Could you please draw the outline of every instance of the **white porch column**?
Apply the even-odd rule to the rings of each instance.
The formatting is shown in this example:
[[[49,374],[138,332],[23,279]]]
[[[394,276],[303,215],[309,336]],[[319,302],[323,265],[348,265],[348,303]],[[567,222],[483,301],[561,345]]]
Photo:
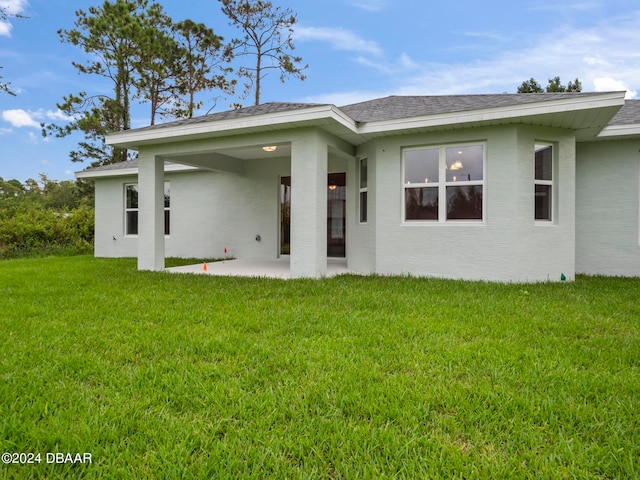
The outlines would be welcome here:
[[[164,237],[164,162],[159,156],[139,154],[138,195],[138,270],[146,270],[159,271],[164,269],[165,244]]]
[[[328,150],[327,141],[316,131],[304,131],[291,142],[291,239],[290,274],[292,278],[307,277],[321,277],[326,275],[327,265],[327,196]]]

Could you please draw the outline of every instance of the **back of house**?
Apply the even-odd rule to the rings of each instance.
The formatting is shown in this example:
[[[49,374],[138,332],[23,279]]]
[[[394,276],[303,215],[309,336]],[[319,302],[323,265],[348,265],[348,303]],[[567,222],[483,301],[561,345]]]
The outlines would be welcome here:
[[[330,257],[342,257],[350,271],[367,274],[397,274],[511,282],[572,280],[578,273],[631,276],[640,276],[640,100],[625,100],[624,92],[387,97],[340,107],[323,104],[272,103],[112,134],[106,142],[138,151],[137,160],[80,171],[76,177],[96,180],[96,218],[95,255],[105,257],[137,256],[139,269],[162,270],[165,256],[212,258],[227,257],[266,260],[288,257],[291,277],[324,277]]]

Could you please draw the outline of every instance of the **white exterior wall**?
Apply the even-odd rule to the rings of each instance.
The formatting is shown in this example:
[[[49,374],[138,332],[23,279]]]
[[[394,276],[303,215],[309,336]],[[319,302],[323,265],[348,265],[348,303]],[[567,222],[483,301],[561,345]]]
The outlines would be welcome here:
[[[499,281],[558,281],[563,273],[570,281],[575,275],[575,143],[572,132],[522,126],[513,126],[385,137],[370,141],[357,149],[358,158],[368,158],[368,223],[359,224],[358,159],[330,157],[312,178],[317,188],[314,205],[321,201],[326,209],[326,171],[347,171],[347,258],[349,270],[365,273],[396,274]],[[240,173],[199,171],[165,173],[165,179],[171,184],[171,235],[165,238],[165,256],[190,257],[218,257],[231,256],[238,258],[271,259],[279,255],[279,177],[291,175],[294,192],[300,185],[291,206],[301,205],[300,195],[306,191],[304,158],[308,149],[316,159],[327,159],[327,148],[318,144],[333,140],[314,134],[294,139],[293,153],[303,160],[292,175],[290,158],[244,161]],[[456,145],[482,142],[485,146],[484,221],[403,222],[402,150],[407,147]],[[124,183],[136,183],[136,177],[96,178],[96,256],[137,256],[137,237],[124,238]],[[534,145],[538,142],[554,143],[554,222],[535,222],[534,217]],[[322,276],[317,265],[326,266],[326,211],[313,221],[315,251],[306,270],[298,269],[298,275]],[[309,232],[292,237],[292,248],[298,248]],[[165,151],[179,150],[177,146],[168,146]],[[298,220],[308,208],[298,210]],[[636,202],[635,230],[638,234]]]
[[[576,202],[576,272],[595,275],[640,276],[640,140],[633,140],[592,142],[578,144],[576,179],[577,183]]]
[[[376,212],[374,200],[376,196],[375,177],[376,168],[374,142],[370,142],[358,150],[356,159],[350,162],[347,174],[347,203],[348,207],[347,238],[347,265],[349,269],[355,272],[367,274],[375,272],[376,264],[375,258],[376,248],[375,238]],[[361,158],[367,158],[368,182],[367,192],[368,198],[368,219],[366,223],[360,223],[359,190],[359,164]]]
[[[407,274],[454,278],[505,281],[535,281],[560,280],[561,274],[572,280],[574,274],[574,140],[572,135],[559,136],[557,130],[537,130],[531,127],[505,127],[500,128],[385,138],[374,141],[375,170],[369,184],[375,183],[375,194],[370,196],[370,205],[375,208],[375,272],[383,274]],[[484,187],[484,221],[432,222],[404,222],[402,216],[404,197],[402,182],[402,149],[406,147],[450,145],[485,142],[487,163]],[[552,225],[539,225],[534,219],[534,143],[543,140],[557,142],[557,183],[559,194],[556,219]]]
[[[327,185],[328,163],[328,148],[325,136],[320,134],[318,130],[300,130],[292,141],[291,154],[292,159],[291,192],[291,261],[290,268],[292,277],[320,277],[326,275],[327,261],[327,242],[326,238],[327,220]]]
[[[194,257],[199,258],[233,256],[237,258],[276,258],[279,246],[278,240],[279,176],[290,175],[290,163],[288,157],[265,161],[246,161],[243,175],[222,172],[194,171],[179,173],[165,173],[165,181],[170,182],[171,196],[171,234],[165,237],[165,257]],[[137,176],[96,178],[96,214],[95,255],[99,257],[137,257],[138,236],[124,236],[124,184],[137,183]],[[255,240],[257,235],[261,237],[260,241]]]
[[[95,218],[94,251],[96,257],[137,257],[137,237],[128,237],[124,235],[125,230],[124,217],[125,197],[124,184],[137,183],[137,176],[97,178],[95,182]]]

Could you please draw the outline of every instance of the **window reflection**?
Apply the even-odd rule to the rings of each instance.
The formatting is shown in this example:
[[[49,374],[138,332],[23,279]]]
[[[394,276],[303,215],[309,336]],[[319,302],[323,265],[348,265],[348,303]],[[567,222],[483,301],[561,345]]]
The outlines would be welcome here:
[[[535,220],[551,220],[551,201],[552,189],[551,185],[535,185]]]
[[[469,181],[479,181],[483,180],[483,147],[480,145],[470,145],[472,146],[452,147],[446,148],[446,182]]]
[[[139,199],[138,184],[129,184],[125,186],[125,235],[137,235],[139,230],[138,226],[139,216]],[[164,182],[164,235],[170,235],[170,182]]]
[[[552,202],[553,180],[553,145],[535,144],[534,165],[535,172],[534,189],[534,216],[535,220],[543,220],[552,221]]]
[[[435,183],[439,182],[439,149],[421,149],[417,150],[410,150],[405,152],[405,184],[412,184]]]
[[[408,149],[404,151],[405,221],[416,220],[433,220],[437,221],[454,220],[483,220],[484,144]]]
[[[482,186],[470,185],[472,186],[461,186],[447,187],[447,219],[455,220],[468,219],[482,219]]]
[[[406,188],[405,192],[406,220],[438,220],[438,187],[423,187],[421,188]]]

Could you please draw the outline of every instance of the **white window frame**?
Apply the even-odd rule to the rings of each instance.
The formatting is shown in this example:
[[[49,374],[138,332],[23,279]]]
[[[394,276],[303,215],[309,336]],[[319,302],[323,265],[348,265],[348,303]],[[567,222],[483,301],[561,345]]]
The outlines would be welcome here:
[[[123,221],[123,228],[124,236],[127,237],[136,238],[139,234],[129,234],[127,230],[127,214],[130,212],[138,212],[138,226],[139,224],[139,207],[127,207],[127,193],[128,187],[134,186],[132,187],[138,188],[138,183],[134,182],[130,183],[125,183],[123,187],[124,201],[124,205],[123,212],[124,210]],[[171,230],[170,226],[171,222],[170,205],[170,182],[166,181],[164,184],[164,190],[165,194],[169,193],[169,206],[165,205],[163,218],[167,218],[166,214],[169,213],[169,233],[166,232],[166,220],[165,223],[165,237],[169,237]]]
[[[401,174],[402,186],[402,224],[407,225],[427,225],[458,224],[481,225],[486,223],[486,211],[487,145],[487,141],[478,141],[474,142],[467,142],[409,147],[402,149],[402,170]],[[447,171],[446,158],[447,149],[454,148],[470,147],[471,146],[482,146],[482,180],[461,181],[446,181],[446,175]],[[482,186],[482,219],[447,219],[447,188],[453,186]],[[439,163],[438,168],[439,182],[411,183],[405,183],[405,152],[421,150],[437,150],[438,150]],[[406,189],[411,188],[427,188],[425,187],[438,188],[438,219],[406,219]]]
[[[134,187],[137,192],[138,183],[125,183],[124,186],[124,207],[123,228],[124,236],[129,237],[137,237],[139,233],[128,233],[128,219],[129,213],[134,212],[138,213],[138,219],[136,223],[136,227],[139,223],[139,205],[135,207],[128,207],[128,194],[129,187]]]
[[[555,185],[557,160],[556,155],[557,148],[555,143],[546,141],[535,141],[534,148],[534,195],[534,219],[536,224],[545,225],[555,224],[556,218],[555,208],[556,202],[556,190]],[[535,166],[535,154],[539,147],[551,147],[551,180],[536,179]],[[550,219],[543,218],[539,219],[535,218],[535,190],[538,185],[550,186],[550,200],[549,211]]]
[[[363,157],[358,159],[358,182],[359,187],[358,200],[358,217],[359,223],[364,224],[368,222],[368,210],[369,205],[368,192],[368,170],[369,172],[368,157]],[[366,175],[364,179],[365,181],[363,187],[363,170],[362,168],[363,162],[366,162]],[[363,208],[363,204],[362,200],[363,194],[364,192],[366,200],[364,203],[364,211]]]

